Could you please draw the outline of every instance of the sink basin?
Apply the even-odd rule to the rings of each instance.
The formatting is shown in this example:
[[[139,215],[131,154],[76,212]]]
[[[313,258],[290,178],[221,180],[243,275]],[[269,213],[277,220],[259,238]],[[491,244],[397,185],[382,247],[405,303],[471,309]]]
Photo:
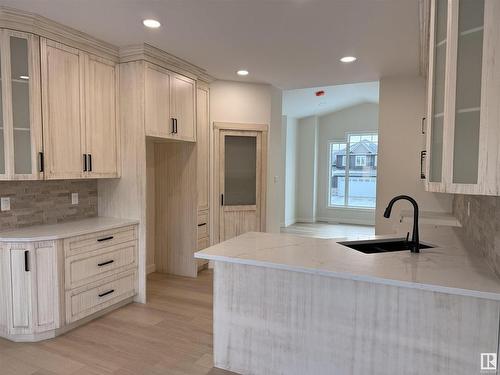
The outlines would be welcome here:
[[[369,241],[353,241],[339,242],[339,244],[346,246],[350,248],[367,254],[382,253],[400,251],[410,251],[410,243],[403,238],[398,238],[394,239],[375,240]],[[431,248],[434,246],[427,245],[420,242],[420,250],[425,249]]]

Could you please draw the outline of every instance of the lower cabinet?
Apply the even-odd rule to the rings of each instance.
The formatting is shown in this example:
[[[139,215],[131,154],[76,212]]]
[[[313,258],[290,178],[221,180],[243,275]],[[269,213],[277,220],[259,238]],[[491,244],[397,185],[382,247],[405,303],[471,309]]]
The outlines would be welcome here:
[[[136,294],[137,276],[137,225],[131,225],[120,228],[51,241],[31,242],[2,243],[0,253],[0,336],[16,341],[37,341],[54,337],[77,325],[84,318],[89,319],[128,301]]]

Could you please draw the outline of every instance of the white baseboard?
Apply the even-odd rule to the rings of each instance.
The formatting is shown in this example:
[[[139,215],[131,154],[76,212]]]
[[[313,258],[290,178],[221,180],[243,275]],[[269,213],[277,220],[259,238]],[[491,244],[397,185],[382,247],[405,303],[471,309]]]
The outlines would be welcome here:
[[[347,218],[343,218],[340,220],[335,220],[331,218],[322,217],[318,217],[316,221],[325,222],[329,224],[348,224],[357,225],[374,226],[375,224],[372,220],[364,219]]]
[[[146,268],[146,272],[147,274],[154,273],[156,269],[155,264],[148,264]]]
[[[295,218],[293,219],[285,220],[284,226],[283,224],[282,227],[287,227],[296,223],[298,221]]]
[[[315,223],[317,220],[314,218],[296,218],[295,223]]]

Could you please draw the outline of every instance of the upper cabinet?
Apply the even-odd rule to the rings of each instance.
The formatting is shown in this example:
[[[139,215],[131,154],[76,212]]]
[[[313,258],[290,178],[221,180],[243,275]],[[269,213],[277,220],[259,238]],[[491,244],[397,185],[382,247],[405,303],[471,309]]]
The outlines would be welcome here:
[[[2,89],[0,93],[1,102],[0,109],[0,179],[36,179],[40,178],[42,139],[40,103],[41,98],[40,87],[40,65],[39,42],[38,37],[30,34],[8,30],[0,30],[0,75]]]
[[[44,154],[45,164],[44,171],[46,179],[118,177],[118,160],[116,102],[116,67],[114,63],[88,54],[71,47],[43,38],[41,42],[41,71]]]
[[[209,210],[209,180],[210,168],[209,155],[210,135],[209,112],[209,94],[208,87],[198,87],[197,90],[197,141],[197,174],[198,196],[198,211]]]
[[[431,6],[429,84],[427,148],[429,159],[427,166],[427,190],[441,192],[489,195],[500,195],[499,149],[500,125],[500,111],[497,106],[500,99],[500,11],[500,2],[496,0],[433,0]]]
[[[145,125],[146,135],[154,137],[187,141],[196,141],[195,103],[196,85],[194,80],[169,71],[161,67],[150,63],[145,63]]]

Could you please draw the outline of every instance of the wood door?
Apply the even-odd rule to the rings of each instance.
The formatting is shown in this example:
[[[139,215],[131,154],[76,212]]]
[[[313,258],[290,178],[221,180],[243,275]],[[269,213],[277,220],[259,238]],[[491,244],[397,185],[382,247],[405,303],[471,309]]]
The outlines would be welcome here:
[[[151,64],[146,64],[145,79],[145,131],[147,136],[166,138],[175,138],[174,129],[171,113],[170,97],[171,93],[171,83],[170,74],[167,70]]]
[[[208,89],[197,88],[197,141],[196,145],[197,151],[197,175],[198,197],[198,210],[200,211],[209,209],[209,176],[210,170],[209,155],[210,135],[209,112],[209,94]]]
[[[10,258],[11,304],[10,334],[15,334],[30,333],[33,327],[32,310],[32,275],[31,271],[32,261],[32,252],[29,245],[14,245],[10,245],[9,252]]]
[[[176,138],[187,141],[196,141],[195,118],[195,98],[196,92],[195,85],[195,81],[186,77],[175,74],[172,74],[171,78],[172,96],[172,115],[177,121],[175,134]]]
[[[264,231],[264,223],[262,216],[265,211],[262,198],[265,193],[265,186],[263,176],[265,172],[265,151],[262,132],[255,131],[221,130],[219,134],[219,140],[218,144],[219,150],[218,160],[220,201],[219,218],[219,240],[223,241],[250,231]]]
[[[116,100],[116,93],[117,77],[116,66],[114,62],[91,55],[86,58],[86,133],[86,153],[90,155],[90,162],[88,166],[89,171],[86,176],[93,178],[110,178],[119,176],[118,146]]]
[[[83,54],[78,50],[50,40],[42,38],[41,43],[42,106],[43,118],[43,138],[45,157],[45,179],[79,178],[84,177],[83,164],[83,157],[85,144],[83,102],[84,97],[83,72]]]

